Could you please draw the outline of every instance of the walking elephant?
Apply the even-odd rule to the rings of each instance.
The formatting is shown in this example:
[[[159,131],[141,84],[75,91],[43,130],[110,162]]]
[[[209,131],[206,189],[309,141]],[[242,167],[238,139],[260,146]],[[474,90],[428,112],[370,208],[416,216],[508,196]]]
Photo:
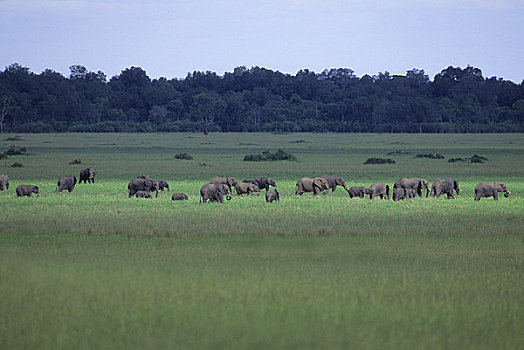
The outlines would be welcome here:
[[[85,184],[87,182],[91,183],[95,183],[95,176],[96,176],[98,172],[97,168],[92,167],[88,167],[81,170],[79,179],[80,177],[79,183],[82,183],[82,180]]]
[[[229,192],[231,192],[231,188],[236,186],[238,184],[238,180],[236,178],[232,177],[215,177],[211,179],[210,183],[213,184],[225,184],[229,188]]]
[[[410,188],[405,189],[401,187],[396,187],[398,188],[394,188],[392,197],[393,201],[397,201],[407,199],[415,198],[417,195],[416,191]]]
[[[73,191],[75,186],[77,182],[77,180],[76,176],[70,175],[68,176],[60,176],[57,182],[57,186],[56,189],[58,192],[62,192],[64,190],[71,192]]]
[[[431,192],[433,197],[438,197],[443,194],[446,194],[448,199],[454,199],[453,191],[455,191],[458,196],[460,192],[458,181],[451,178],[436,178],[433,183]]]
[[[510,193],[505,184],[501,182],[481,182],[475,186],[475,201],[479,201],[481,198],[485,198],[492,197],[496,200],[498,200],[498,192],[504,192],[504,197],[508,198]]]
[[[358,197],[360,198],[364,198],[365,194],[371,194],[371,192],[368,188],[356,186],[353,186],[349,188],[348,193],[350,198]]]
[[[131,180],[128,184],[129,196],[130,197],[132,197],[136,192],[141,191],[150,191],[148,192],[156,191],[156,199],[158,196],[158,182],[149,178],[136,178]]]
[[[33,185],[20,185],[16,187],[15,191],[17,195],[17,197],[28,196],[26,197],[31,197],[33,193],[34,193],[39,196],[40,194],[39,189],[37,186]]]
[[[246,183],[250,183],[254,184],[258,186],[260,190],[264,189],[267,191],[269,190],[269,186],[273,186],[276,190],[277,186],[275,180],[271,178],[267,177],[260,177],[253,180],[243,180],[242,182]]]
[[[171,198],[173,201],[184,200],[188,200],[188,196],[184,193],[174,193]]]
[[[335,192],[337,186],[342,186],[346,191],[350,190],[347,188],[345,180],[342,177],[334,175],[324,175],[320,177],[326,179],[329,185],[329,188],[331,188],[332,192]]]
[[[276,189],[272,189],[268,191],[267,190],[265,196],[266,202],[270,203],[274,201],[279,201],[279,193]]]
[[[245,194],[249,195],[255,191],[258,195],[260,192],[260,188],[256,185],[252,183],[240,182],[235,187],[237,194],[237,195],[241,195]]]
[[[416,178],[399,178],[394,184],[393,188],[398,188],[400,187],[406,189],[411,189],[415,190],[418,196],[422,198],[422,189],[426,189],[426,199],[428,196],[430,191],[429,187],[428,182],[426,179]]]
[[[389,192],[390,190],[389,185],[387,185],[380,183],[376,183],[371,185],[369,189],[370,193],[370,200],[372,200],[377,197],[380,197],[381,199],[385,199],[385,198],[389,200]]]
[[[208,200],[211,202],[218,202],[223,203],[224,195],[228,201],[231,199],[231,192],[226,184],[211,183],[209,184],[205,184],[201,187],[200,192],[200,203],[204,203]]]
[[[164,190],[166,187],[169,192],[170,190],[169,185],[166,181],[160,180],[158,180],[159,190],[164,191]]]
[[[8,175],[2,174],[0,174],[0,191],[1,191],[9,189],[9,179]]]
[[[326,179],[320,177],[312,178],[307,177],[303,177],[297,181],[296,186],[296,195],[301,195],[306,192],[313,192],[314,196],[322,192],[325,195],[329,189],[329,184]]]

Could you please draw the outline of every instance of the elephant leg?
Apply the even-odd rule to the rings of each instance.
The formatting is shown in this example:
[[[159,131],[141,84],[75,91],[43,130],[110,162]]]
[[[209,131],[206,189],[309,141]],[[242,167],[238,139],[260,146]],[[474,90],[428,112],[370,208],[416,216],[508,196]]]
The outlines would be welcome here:
[[[498,200],[498,192],[494,191],[493,196],[494,200]]]

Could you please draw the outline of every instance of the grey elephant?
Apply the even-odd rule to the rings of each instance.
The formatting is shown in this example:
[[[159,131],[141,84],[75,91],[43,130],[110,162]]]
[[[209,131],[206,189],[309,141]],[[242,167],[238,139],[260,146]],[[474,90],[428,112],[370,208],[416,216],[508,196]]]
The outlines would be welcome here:
[[[164,191],[165,187],[169,192],[170,188],[169,190],[169,185],[166,181],[160,180],[158,180],[158,182],[159,190]]]
[[[296,190],[295,195],[301,195],[306,192],[313,192],[314,196],[320,193],[326,194],[330,188],[328,183],[326,179],[320,177],[312,178],[307,177],[303,177],[297,181],[296,186]]]
[[[0,191],[1,191],[9,189],[9,179],[8,175],[2,174],[0,174]]]
[[[428,182],[426,179],[416,178],[399,178],[394,184],[393,188],[398,188],[400,187],[406,189],[411,189],[415,190],[418,196],[422,198],[422,190],[426,188],[426,197],[428,197],[430,191],[429,187]]]
[[[329,185],[329,188],[331,188],[332,192],[335,192],[337,186],[342,186],[346,191],[350,190],[347,188],[345,180],[342,177],[334,175],[323,175],[322,178],[326,179]]]
[[[82,181],[85,183],[89,182],[90,183],[95,183],[95,176],[96,176],[98,172],[97,168],[92,167],[88,167],[81,170],[79,179],[80,177],[79,183],[82,183]]]
[[[131,180],[128,184],[129,196],[130,197],[132,197],[136,192],[141,191],[150,191],[148,192],[156,191],[156,197],[158,197],[158,182],[153,180],[150,178],[136,178]]]
[[[59,192],[61,192],[64,190],[71,192],[73,191],[75,186],[77,182],[77,180],[76,176],[70,175],[66,176],[61,176],[58,178],[56,190]]]
[[[260,188],[256,185],[252,183],[240,182],[235,187],[235,189],[237,193],[237,195],[241,195],[245,194],[249,195],[254,192],[258,194],[260,193]]]
[[[455,191],[458,196],[460,192],[458,181],[454,179],[450,178],[436,178],[433,183],[431,192],[433,197],[438,197],[443,194],[446,194],[448,199],[454,199],[453,191]]]
[[[218,202],[223,203],[224,195],[228,201],[231,199],[231,192],[226,184],[211,183],[209,184],[205,184],[201,187],[200,192],[200,203],[204,203],[208,200],[211,202]]]
[[[475,186],[475,202],[483,198],[493,197],[495,201],[498,200],[498,192],[504,192],[504,197],[508,198],[510,193],[505,184],[501,182],[481,182]]]
[[[266,202],[270,203],[274,201],[279,201],[279,193],[276,189],[267,190],[265,196]]]
[[[390,190],[389,185],[387,185],[380,183],[376,183],[371,185],[369,189],[370,193],[370,200],[372,200],[377,197],[380,197],[381,199],[385,199],[385,198],[389,200],[390,196],[389,195]]]
[[[409,188],[405,189],[401,187],[396,187],[398,188],[394,188],[392,197],[393,201],[397,201],[407,199],[416,198],[417,194],[415,190]]]
[[[231,192],[231,188],[236,186],[238,184],[238,180],[236,178],[232,177],[215,177],[211,179],[210,183],[220,184],[224,184],[228,186],[229,190],[229,192]]]
[[[152,198],[151,193],[148,191],[147,191],[140,190],[135,193],[136,198]]]
[[[20,185],[16,187],[15,191],[18,197],[27,196],[27,197],[31,197],[33,193],[34,193],[39,196],[40,194],[39,189],[37,186],[33,185]]]
[[[174,193],[171,198],[173,201],[184,200],[188,200],[188,196],[184,193]]]
[[[243,180],[242,182],[248,183],[252,183],[258,186],[260,190],[264,189],[267,191],[269,190],[269,186],[271,186],[276,189],[277,187],[275,180],[271,178],[267,177],[260,177],[253,180]]]
[[[359,186],[353,186],[349,188],[348,193],[350,198],[358,197],[360,198],[364,198],[365,194],[371,194],[370,190],[367,188]]]

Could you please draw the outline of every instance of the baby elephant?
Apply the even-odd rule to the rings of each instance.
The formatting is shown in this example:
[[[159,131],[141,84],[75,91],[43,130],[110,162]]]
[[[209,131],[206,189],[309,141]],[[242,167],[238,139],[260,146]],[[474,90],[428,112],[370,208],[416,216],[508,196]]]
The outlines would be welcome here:
[[[139,198],[152,198],[151,193],[148,191],[137,191],[135,194],[136,197]]]
[[[279,201],[279,194],[277,190],[276,189],[272,189],[267,191],[265,196],[266,200],[266,202],[270,203],[274,201]]]
[[[31,197],[33,192],[39,196],[40,194],[39,189],[37,186],[31,185],[20,185],[16,187],[15,191],[18,197],[27,196],[27,197]]]
[[[172,199],[173,201],[180,200],[188,200],[188,196],[186,194],[182,193],[175,193],[172,195]]]
[[[364,198],[365,194],[371,194],[370,190],[369,189],[364,187],[353,186],[349,188],[348,193],[351,199],[352,198],[356,197],[363,198]]]
[[[9,189],[9,179],[8,175],[2,174],[0,174],[0,191],[1,191]]]
[[[238,196],[239,195],[245,194],[249,195],[255,191],[258,195],[260,192],[260,188],[256,185],[252,183],[240,182],[235,187]]]
[[[168,192],[170,190],[169,188],[169,184],[167,182],[162,180],[158,180],[158,182],[159,190],[164,191],[164,188],[167,188]]]

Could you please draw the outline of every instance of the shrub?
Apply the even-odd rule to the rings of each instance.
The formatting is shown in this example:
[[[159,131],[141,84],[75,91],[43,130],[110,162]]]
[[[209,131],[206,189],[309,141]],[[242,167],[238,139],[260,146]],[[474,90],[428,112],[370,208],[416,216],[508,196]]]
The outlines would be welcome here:
[[[25,155],[27,154],[27,150],[26,147],[21,147],[13,145],[9,147],[5,152],[6,155]]]
[[[443,159],[446,158],[442,155],[437,153],[435,154],[431,153],[427,153],[425,154],[417,154],[416,157],[419,158],[439,159]]]
[[[8,137],[5,139],[3,140],[6,141],[22,141],[22,138],[19,136],[12,136]]]
[[[469,158],[451,158],[447,161],[452,163],[455,162],[462,162],[479,163],[483,163],[489,159],[487,158],[476,154]]]
[[[77,159],[74,160],[68,163],[71,165],[77,165],[82,163],[81,160]]]
[[[387,155],[395,155],[406,154],[410,154],[410,152],[401,150],[393,150],[395,151],[388,152]]]
[[[272,153],[268,150],[263,151],[261,154],[250,155],[246,155],[243,160],[246,161],[276,161],[280,160],[297,161],[297,160],[296,156],[292,155],[293,154],[288,153],[281,149],[279,149],[274,153]]]
[[[176,153],[174,157],[175,159],[188,160],[193,160],[193,157],[190,155],[186,153],[178,153],[177,154]]]
[[[369,158],[363,163],[366,164],[394,164],[396,163],[393,159],[387,158]]]
[[[16,162],[12,164],[11,167],[16,168],[24,167],[23,164]]]
[[[7,159],[7,154],[6,156],[5,152],[0,152],[0,159]]]

